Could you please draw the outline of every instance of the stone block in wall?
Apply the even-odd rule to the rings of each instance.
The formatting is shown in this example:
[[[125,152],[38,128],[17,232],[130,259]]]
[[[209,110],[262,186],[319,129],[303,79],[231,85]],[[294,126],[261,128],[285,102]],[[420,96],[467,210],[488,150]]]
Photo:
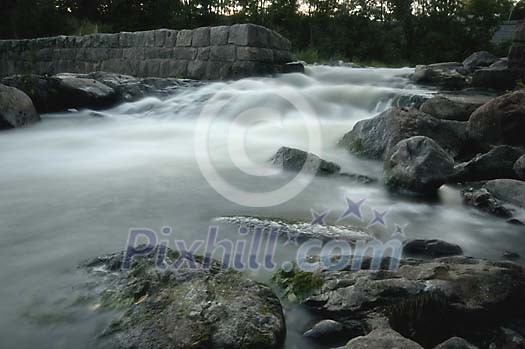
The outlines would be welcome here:
[[[167,59],[172,57],[173,53],[173,49],[160,47],[154,47],[150,48],[148,47],[144,49],[144,55],[145,59]]]
[[[146,47],[154,47],[155,45],[155,35],[156,31],[152,30],[150,31],[148,31],[144,32],[145,43],[144,41],[145,48]]]
[[[231,68],[233,64],[232,62],[225,62],[209,61],[207,65],[206,73],[205,78],[208,80],[221,80],[229,77]]]
[[[100,62],[106,60],[110,58],[109,52],[110,48],[104,48],[101,47],[97,48],[90,48],[86,49],[85,54],[85,60],[89,62]]]
[[[264,47],[268,47],[271,33],[269,29],[261,26],[250,24],[238,24],[230,27],[229,34],[229,43],[240,46]]]
[[[164,60],[161,64],[161,68],[160,75],[161,77],[170,78],[180,78],[187,77],[187,73],[188,61],[184,60]]]
[[[185,47],[192,46],[192,41],[193,31],[191,30],[181,30],[177,32],[176,46],[179,47]]]
[[[208,27],[202,27],[196,29],[192,31],[192,46],[195,47],[205,47],[210,46],[210,28]]]
[[[130,48],[124,48],[123,51],[123,55],[122,55],[124,59],[128,59],[133,60],[131,59],[143,60],[145,57],[145,48],[141,47],[132,47]]]
[[[58,57],[58,59],[65,60],[76,60],[77,58],[77,53],[78,49],[72,48],[63,48],[65,49],[61,49],[55,50],[56,57],[57,55]]]
[[[187,69],[187,77],[193,79],[201,79],[206,76],[208,62],[206,61],[192,60],[194,61],[189,61]]]
[[[160,73],[160,67],[162,60],[158,59],[153,59],[149,60],[146,60],[141,62],[140,67],[141,72],[141,76],[146,77],[158,77]]]
[[[119,33],[119,46],[122,48],[128,48],[134,46],[135,42],[135,35],[134,33],[126,32],[123,32]]]
[[[197,54],[196,59],[198,60],[202,60],[206,61],[209,59],[210,53],[210,47],[201,47],[197,49]]]
[[[174,48],[176,45],[177,41],[177,37],[178,31],[174,30],[168,30],[166,34],[166,38],[165,42],[164,47],[170,48]]]
[[[196,48],[190,47],[177,47],[173,49],[173,53],[172,57],[175,59],[192,60],[196,59],[197,50]]]
[[[273,51],[272,49],[253,47],[244,46],[240,47],[236,47],[236,54],[237,60],[259,61],[264,62],[272,62],[274,58],[273,57]]]
[[[232,45],[225,45],[223,46],[211,46],[210,48],[210,52],[209,59],[215,61],[219,61],[232,62],[236,60],[236,46]]]
[[[279,33],[272,31],[269,33],[271,34],[269,43],[274,49],[281,50],[285,50],[290,51],[291,49],[291,42],[287,39],[282,36]]]
[[[213,45],[224,45],[228,44],[229,32],[230,29],[229,26],[219,26],[215,27],[211,27],[210,30],[210,44]]]
[[[53,58],[53,49],[51,48],[42,48],[36,52],[36,57],[35,57],[37,61],[51,61]]]
[[[267,74],[272,72],[268,69],[270,65],[259,62],[251,61],[237,61],[232,64],[230,75],[232,77],[241,77],[259,75],[263,74]]]
[[[294,60],[292,54],[287,50],[282,50],[274,49],[273,53],[274,61],[274,62],[279,63],[283,63],[290,62]]]
[[[120,73],[126,71],[128,65],[129,65],[128,61],[121,59],[110,59],[105,61],[101,62],[100,66],[100,70],[107,72]]]

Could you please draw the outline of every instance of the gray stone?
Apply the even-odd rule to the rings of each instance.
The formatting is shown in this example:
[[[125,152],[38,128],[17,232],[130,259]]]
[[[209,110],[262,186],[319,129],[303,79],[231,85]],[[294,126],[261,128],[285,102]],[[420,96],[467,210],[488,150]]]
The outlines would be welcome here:
[[[416,66],[415,72],[411,77],[412,80],[417,83],[442,86],[449,88],[462,88],[468,86],[470,82],[468,77],[464,75],[464,68],[463,64],[456,62],[449,62],[447,63],[440,63],[428,65],[420,65]]]
[[[486,51],[481,51],[472,54],[467,58],[463,61],[463,65],[468,69],[472,71],[480,67],[487,67],[498,61],[498,57]]]
[[[471,103],[452,100],[443,96],[436,96],[424,102],[420,108],[421,111],[440,119],[463,121],[467,121],[472,113],[483,104],[475,103]]]
[[[178,32],[175,30],[168,30],[166,34],[166,37],[164,47],[168,48],[172,48],[176,47],[177,38]]]
[[[193,60],[188,63],[187,71],[188,77],[189,77],[193,79],[201,79],[206,76],[207,67],[207,63],[209,62],[205,61]]]
[[[523,79],[525,76],[525,71],[522,69],[512,68],[512,69],[502,66],[496,66],[476,70],[472,78],[472,86],[480,88],[488,88],[503,91],[514,89],[516,86],[516,81]]]
[[[513,167],[516,161],[525,151],[525,150],[518,148],[504,145],[495,147],[485,154],[479,154],[467,162],[459,164],[454,167],[454,180],[460,182],[478,181],[495,179],[500,178],[515,178],[515,173]]]
[[[343,137],[339,144],[352,153],[362,157],[373,159],[384,159],[385,155],[401,140],[415,136],[425,136],[431,138],[453,156],[457,156],[461,151],[466,138],[466,124],[457,121],[441,120],[433,117],[414,108],[391,108],[373,118],[360,121],[355,124],[354,128]]]
[[[448,181],[453,172],[454,160],[434,141],[428,137],[420,136],[415,136],[401,141],[395,145],[387,156],[384,164],[385,174],[385,182],[390,188],[408,191],[418,193],[433,193]]]
[[[270,40],[270,32],[267,28],[260,26],[252,24],[237,24],[230,27],[229,36],[229,43],[240,46],[264,47],[268,47]]]
[[[396,331],[389,329],[378,329],[373,331],[366,336],[357,337],[348,342],[342,349],[392,349],[424,349],[419,344],[402,336]]]
[[[452,337],[446,341],[436,346],[434,349],[477,349],[479,348],[471,344],[464,339],[459,337]]]
[[[504,202],[523,208],[525,208],[525,182],[517,180],[509,179],[498,179],[487,182],[483,187],[489,191],[494,197]]]
[[[159,47],[164,47],[166,44],[166,40],[169,30],[165,29],[161,29],[159,30],[155,30],[154,33],[154,46]]]
[[[224,46],[211,46],[210,49],[210,54],[209,59],[215,61],[219,61],[232,62],[236,61],[236,47],[233,45],[226,45]]]
[[[176,46],[181,47],[185,47],[192,46],[192,41],[193,31],[189,30],[179,30],[177,34]]]
[[[505,205],[499,200],[494,197],[487,189],[483,188],[475,188],[471,187],[464,190],[462,190],[461,194],[463,198],[463,202],[468,205],[472,206],[478,209],[496,216],[505,218],[509,218],[513,216],[512,210]]]
[[[33,104],[29,96],[16,88],[0,84],[0,130],[5,129],[16,128],[30,125],[40,121],[40,117],[37,113]]]
[[[440,257],[462,255],[463,251],[459,245],[449,243],[445,241],[437,239],[426,240],[422,239],[408,239],[403,244],[403,252],[407,255],[413,256],[434,257]]]
[[[193,30],[192,45],[194,47],[205,47],[210,46],[210,28],[208,27],[203,27]]]
[[[247,60],[252,61],[269,62],[273,62],[273,51],[270,49],[259,48],[253,47],[236,47],[236,56],[237,60]]]
[[[186,256],[181,268],[158,269],[155,262],[158,249],[154,249],[151,253],[143,257],[133,257],[129,270],[122,270],[123,253],[100,257],[81,265],[94,275],[97,286],[93,292],[97,292],[103,309],[117,309],[122,315],[115,315],[113,320],[99,340],[102,347],[154,349],[159,348],[237,348],[241,349],[258,348],[280,348],[284,342],[286,330],[284,318],[279,300],[270,287],[251,280],[238,272],[221,268],[217,262]],[[168,250],[165,262],[174,263],[180,256],[178,252]],[[194,270],[187,265],[197,265]],[[136,249],[147,248],[143,246]]]
[[[228,44],[229,34],[229,27],[227,26],[219,26],[215,27],[211,27],[210,30],[210,41],[212,45],[226,45]]]
[[[339,322],[332,320],[322,320],[314,325],[312,328],[304,333],[303,336],[306,337],[319,340],[320,339],[332,339],[332,336],[339,336],[344,329],[344,325]]]
[[[173,53],[172,56],[174,59],[185,60],[194,60],[196,57],[197,53],[197,49],[192,47],[177,47],[173,49]]]
[[[332,162],[326,161],[320,158],[316,155],[298,149],[285,147],[281,147],[271,159],[273,164],[281,167],[285,171],[299,172],[304,169],[305,173],[311,173],[322,176],[329,175],[333,175],[339,173],[340,169],[340,166]]]
[[[513,166],[513,169],[517,178],[521,180],[525,180],[525,154],[524,154],[517,160],[516,161]]]
[[[467,128],[470,138],[477,142],[493,144],[525,145],[525,137],[523,137],[523,131],[525,128],[525,90],[519,90],[496,98],[477,109],[470,117]]]

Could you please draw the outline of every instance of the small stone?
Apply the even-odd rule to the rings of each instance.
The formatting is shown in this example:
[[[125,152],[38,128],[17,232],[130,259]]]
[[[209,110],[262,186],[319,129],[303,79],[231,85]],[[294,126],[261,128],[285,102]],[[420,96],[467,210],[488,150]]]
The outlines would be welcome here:
[[[318,340],[327,339],[331,339],[330,336],[336,336],[340,334],[344,330],[344,326],[340,323],[336,321],[332,320],[322,320],[314,325],[310,330],[306,331],[302,336]]]

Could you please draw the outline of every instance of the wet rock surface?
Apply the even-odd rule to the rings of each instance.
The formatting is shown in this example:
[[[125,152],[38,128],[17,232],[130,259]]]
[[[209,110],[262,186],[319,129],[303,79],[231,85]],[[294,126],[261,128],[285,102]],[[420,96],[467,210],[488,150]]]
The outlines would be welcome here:
[[[358,122],[351,131],[344,135],[344,136],[338,144],[352,153],[365,158],[374,159],[383,159],[399,141],[415,136],[425,136],[432,139],[453,156],[460,155],[466,133],[466,123],[446,120],[441,120],[433,117],[414,108],[391,108],[371,119],[363,120]]]
[[[393,189],[410,191],[416,193],[433,193],[447,181],[453,171],[454,161],[438,144],[428,137],[420,136],[416,136],[400,141],[397,145],[393,147],[384,164],[385,174],[385,182],[387,186]]]
[[[508,179],[498,179],[487,182],[484,187],[496,198],[504,202],[517,206],[521,208],[525,208],[525,182],[523,181]]]
[[[460,89],[470,85],[470,77],[467,76],[465,67],[462,63],[456,62],[447,62],[445,63],[438,63],[427,65],[420,65],[416,66],[415,72],[411,77],[412,80],[417,83],[424,84],[435,85],[452,89]]]
[[[387,331],[403,344],[398,348],[405,348],[407,344],[431,348],[455,336],[461,337],[474,345],[484,348],[494,345],[499,348],[507,339],[502,327],[510,318],[523,319],[524,312],[522,288],[525,284],[524,272],[520,266],[510,262],[497,262],[459,256],[425,260],[403,259],[398,270],[389,269],[389,258],[384,259],[379,270],[350,270],[331,271],[320,268],[312,273],[297,270],[287,271],[281,270],[273,280],[289,299],[294,299],[314,311],[343,324],[358,321],[362,324],[363,332],[371,334],[374,330]],[[366,343],[366,336],[349,343],[352,349],[356,343]],[[301,292],[301,297],[289,297],[294,293]],[[382,342],[369,341],[378,345]]]
[[[437,96],[430,99],[421,105],[420,110],[439,119],[443,119],[461,121],[468,121],[470,116],[477,108],[483,104],[483,103],[468,102],[455,99],[448,98],[444,96]]]
[[[37,113],[31,99],[24,93],[18,89],[0,84],[0,130],[5,129],[17,128],[30,125],[40,121],[40,117]]]
[[[324,176],[337,174],[341,170],[340,166],[332,162],[327,161],[320,158],[317,155],[293,148],[285,147],[281,147],[272,158],[271,160],[273,164],[282,167],[283,171],[299,172],[304,169],[305,172],[317,175]]]
[[[102,347],[121,348],[263,348],[280,348],[284,340],[285,326],[281,306],[278,299],[269,287],[253,281],[235,271],[222,269],[215,262],[211,262],[209,268],[202,268],[203,259],[187,256],[183,268],[175,270],[160,270],[155,267],[156,255],[155,251],[144,257],[134,257],[129,270],[125,271],[121,269],[123,253],[112,254],[86,262],[82,266],[102,280],[101,307],[120,310],[123,314],[112,322],[99,339]],[[179,253],[170,251],[165,261],[170,265],[178,260]],[[198,269],[191,269],[187,266],[194,264]]]
[[[435,347],[434,349],[477,349],[479,348],[471,344],[464,339],[459,337],[453,337]]]
[[[524,154],[514,163],[513,168],[514,172],[518,179],[523,180],[525,180],[525,154]]]
[[[463,251],[459,245],[449,243],[445,241],[436,239],[429,240],[419,239],[408,239],[403,244],[403,252],[405,255],[423,257],[440,257],[462,255]]]
[[[513,217],[513,210],[505,205],[504,203],[494,197],[486,188],[482,187],[470,187],[462,190],[461,194],[463,198],[463,202],[468,205],[472,206],[476,208],[499,217],[508,218]]]

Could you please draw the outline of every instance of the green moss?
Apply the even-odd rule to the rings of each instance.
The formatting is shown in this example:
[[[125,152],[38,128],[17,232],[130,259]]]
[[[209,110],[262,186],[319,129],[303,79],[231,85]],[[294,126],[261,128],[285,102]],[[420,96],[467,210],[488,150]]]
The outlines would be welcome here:
[[[286,296],[294,295],[300,301],[306,299],[320,289],[323,285],[323,281],[321,277],[314,273],[296,270],[288,272],[281,270],[276,273],[272,279],[273,283],[281,289]]]

